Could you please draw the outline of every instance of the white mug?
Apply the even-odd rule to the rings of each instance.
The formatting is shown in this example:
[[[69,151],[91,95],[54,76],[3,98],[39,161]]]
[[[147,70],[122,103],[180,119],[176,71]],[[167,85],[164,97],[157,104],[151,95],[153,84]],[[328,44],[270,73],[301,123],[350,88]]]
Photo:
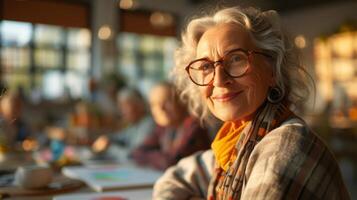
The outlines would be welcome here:
[[[32,189],[41,188],[46,186],[52,181],[53,173],[51,168],[47,166],[31,165],[29,166],[22,166],[18,167],[15,173],[15,179],[14,184],[20,186],[24,188]]]

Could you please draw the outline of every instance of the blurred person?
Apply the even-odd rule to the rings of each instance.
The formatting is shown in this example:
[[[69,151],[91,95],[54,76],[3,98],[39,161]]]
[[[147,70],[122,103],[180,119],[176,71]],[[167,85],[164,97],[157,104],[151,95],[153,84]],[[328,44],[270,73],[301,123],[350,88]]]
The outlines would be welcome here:
[[[91,94],[91,98],[93,102],[95,102],[102,111],[110,116],[114,116],[118,113],[116,108],[117,96],[118,92],[123,88],[125,87],[125,84],[123,80],[124,78],[119,75],[109,74],[111,75],[105,75],[102,81],[98,83],[97,82],[93,77],[91,78],[89,82],[89,86]]]
[[[173,85],[167,82],[163,82],[151,88],[149,95],[149,101],[151,112],[155,122],[158,125],[155,129],[138,148],[133,151],[132,156],[137,163],[141,165],[147,165],[158,169],[163,170],[172,165],[182,158],[188,156],[197,151],[209,149],[211,143],[207,129],[202,128],[197,120],[189,115],[184,104],[182,104]]]
[[[117,95],[120,90],[125,87],[124,79],[121,75],[115,74],[111,74],[107,75],[104,75],[104,77],[100,82],[96,80],[92,77],[89,82],[91,101],[97,107],[101,114],[100,120],[101,128],[108,132],[112,132],[117,130],[121,128],[121,123],[118,123],[119,118],[120,120],[119,111],[117,108]]]
[[[182,36],[182,45],[175,54],[176,64],[173,72],[177,86],[183,97],[188,100],[190,110],[202,119],[207,119],[209,112],[224,122],[211,145],[211,150],[182,159],[174,166],[168,169],[165,173],[155,184],[153,194],[154,200],[169,199],[225,199],[229,200],[250,199],[350,199],[337,162],[331,152],[315,133],[309,128],[305,121],[296,115],[290,108],[297,107],[310,93],[306,79],[309,75],[300,63],[293,46],[280,27],[279,17],[276,11],[263,11],[253,8],[232,7],[221,9],[216,12],[191,20]]]
[[[92,137],[96,132],[99,127],[101,126],[99,118],[99,113],[98,113],[94,104],[91,104],[85,101],[79,101],[75,103],[73,112],[70,114],[69,119],[69,123],[70,131],[68,135],[68,140],[75,144],[88,144]]]
[[[11,148],[15,144],[21,144],[25,139],[29,137],[31,133],[30,129],[28,125],[23,118],[23,101],[18,94],[7,92],[0,97],[0,127],[2,131],[3,136],[8,143]]]
[[[127,88],[121,90],[118,94],[117,101],[119,110],[121,114],[122,120],[126,125],[127,127],[115,133],[101,136],[94,142],[92,147],[95,152],[103,152],[107,150],[110,155],[119,159],[123,161],[127,161],[129,156],[130,152],[141,144],[147,135],[152,131],[154,127],[154,123],[152,117],[147,111],[146,104],[145,100],[139,91],[134,89]]]

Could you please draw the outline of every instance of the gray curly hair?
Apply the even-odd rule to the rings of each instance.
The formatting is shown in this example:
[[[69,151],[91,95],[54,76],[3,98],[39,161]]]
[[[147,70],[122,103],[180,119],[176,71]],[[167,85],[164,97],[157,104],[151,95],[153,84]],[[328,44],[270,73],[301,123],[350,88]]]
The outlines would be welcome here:
[[[240,25],[246,29],[250,34],[254,42],[257,47],[273,56],[275,63],[273,71],[277,86],[281,88],[285,96],[291,105],[297,106],[301,104],[309,94],[309,87],[304,77],[311,77],[300,63],[296,50],[281,29],[279,17],[276,11],[271,10],[263,12],[254,8],[248,8],[232,7],[223,9],[215,13],[191,20],[188,24],[186,29],[182,35],[182,46],[175,51],[175,65],[171,74],[177,87],[181,93],[181,98],[186,102],[189,107],[190,112],[204,121],[209,119],[210,114],[207,107],[203,101],[199,91],[199,87],[190,81],[189,77],[185,70],[190,61],[195,60],[197,44],[204,33],[210,28],[219,24],[230,23],[235,23]]]

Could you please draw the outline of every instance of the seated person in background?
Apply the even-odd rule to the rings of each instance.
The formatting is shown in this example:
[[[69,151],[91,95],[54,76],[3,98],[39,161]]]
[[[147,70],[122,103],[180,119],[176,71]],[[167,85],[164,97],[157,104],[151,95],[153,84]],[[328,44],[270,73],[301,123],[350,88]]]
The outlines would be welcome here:
[[[210,146],[210,138],[207,130],[201,127],[198,121],[188,115],[185,106],[181,103],[173,86],[169,83],[163,82],[152,89],[149,96],[149,101],[152,114],[155,121],[159,126],[145,139],[144,143],[137,148],[131,155],[136,162],[141,165],[148,165],[157,169],[163,170],[172,165],[182,158],[192,154],[197,151],[208,149]]]
[[[123,121],[127,124],[127,127],[114,134],[101,136],[94,142],[92,147],[95,152],[102,152],[107,150],[110,155],[117,158],[122,161],[127,161],[128,156],[132,149],[136,148],[140,144],[141,144],[147,135],[152,131],[154,127],[154,123],[151,117],[148,113],[146,109],[146,104],[144,99],[138,90],[130,89],[122,89],[118,94],[118,108],[121,113]],[[109,146],[110,142],[114,144]]]
[[[3,143],[7,143],[8,147],[15,147],[14,144],[21,144],[24,140],[30,136],[30,129],[23,120],[22,111],[23,102],[19,95],[13,93],[7,92],[1,96],[0,101],[0,123],[1,131],[0,135],[3,139]]]
[[[70,143],[77,144],[88,144],[89,140],[90,142],[93,134],[94,135],[100,126],[99,114],[98,113],[93,105],[85,101],[79,101],[74,105],[74,109],[73,111],[70,115],[69,119],[70,131],[71,129],[69,136],[68,134],[67,139]]]

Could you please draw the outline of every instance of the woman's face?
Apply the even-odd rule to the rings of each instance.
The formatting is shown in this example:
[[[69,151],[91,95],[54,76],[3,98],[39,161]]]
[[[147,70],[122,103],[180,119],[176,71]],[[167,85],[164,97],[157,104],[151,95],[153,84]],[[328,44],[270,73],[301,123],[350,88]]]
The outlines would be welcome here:
[[[164,86],[155,86],[151,91],[149,97],[149,101],[152,115],[156,123],[161,126],[165,127],[173,125],[179,121],[180,113],[183,112],[179,110],[178,106],[174,101],[171,90],[168,87]]]
[[[222,64],[216,64],[214,80],[207,86],[199,86],[201,94],[210,110],[215,116],[223,121],[248,120],[252,117],[260,105],[265,101],[269,87],[274,85],[272,66],[271,61],[265,56],[258,54],[251,54],[250,59],[250,65],[248,71],[242,76],[238,78],[231,78],[224,72]],[[229,23],[215,26],[207,30],[200,39],[197,47],[196,58],[207,58],[212,61],[216,61],[223,57],[228,51],[239,48],[246,50],[252,50],[259,51],[254,44],[248,32],[242,27],[236,24],[227,24]]]

